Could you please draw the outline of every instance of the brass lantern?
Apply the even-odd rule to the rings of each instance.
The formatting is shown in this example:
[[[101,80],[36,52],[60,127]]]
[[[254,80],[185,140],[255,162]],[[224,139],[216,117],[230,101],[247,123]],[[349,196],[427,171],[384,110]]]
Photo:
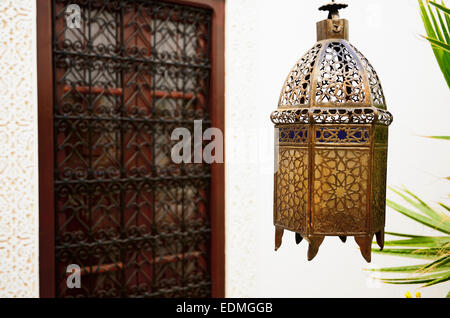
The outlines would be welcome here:
[[[384,238],[388,129],[393,117],[386,109],[386,104],[379,78],[371,64],[348,40],[348,20],[340,19],[338,11],[348,5],[333,2],[319,8],[323,11],[329,11],[328,19],[316,23],[318,42],[298,61],[289,74],[281,92],[278,109],[271,114],[271,119],[275,126],[277,142],[276,151],[278,159],[274,182],[274,205],[275,251],[280,247],[284,230],[294,231],[298,245],[303,238],[309,243],[308,260],[314,259],[325,236],[338,236],[345,243],[347,236],[354,236],[364,258],[370,263],[372,240],[375,234],[379,247],[383,248]]]

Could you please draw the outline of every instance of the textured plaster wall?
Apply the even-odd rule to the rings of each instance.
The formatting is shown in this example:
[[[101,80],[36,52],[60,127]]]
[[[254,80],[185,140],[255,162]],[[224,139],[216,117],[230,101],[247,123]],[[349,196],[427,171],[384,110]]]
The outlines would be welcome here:
[[[405,291],[421,291],[423,297],[444,297],[450,289],[450,284],[424,289],[413,286],[381,285],[362,269],[369,266],[362,258],[354,240],[350,238],[344,246],[338,238],[326,238],[313,262],[306,261],[307,244],[295,245],[293,233],[285,233],[283,245],[278,252],[274,252],[273,205],[273,128],[268,116],[276,107],[282,85],[292,66],[316,41],[316,22],[327,17],[316,9],[327,1],[293,0],[227,0],[226,19],[226,215],[227,297],[404,297]],[[448,143],[421,138],[420,135],[449,135],[448,120],[450,114],[449,91],[428,44],[417,35],[424,33],[416,0],[346,0],[350,7],[341,14],[350,21],[350,41],[368,58],[380,76],[389,109],[394,115],[394,122],[390,129],[388,184],[392,186],[406,186],[430,202],[448,202],[449,183],[442,178],[450,175],[450,154]],[[421,234],[430,233],[427,229],[388,209],[386,229],[391,231]],[[370,267],[379,267],[418,263],[414,260],[374,255]]]
[[[38,271],[38,197],[37,152],[37,116],[35,27],[36,19],[35,0],[0,0],[0,297],[37,297],[39,292]]]
[[[226,129],[226,264],[226,296],[243,297],[253,294],[256,278],[256,265],[253,261],[257,259],[255,247],[258,243],[255,234],[258,216],[257,205],[259,194],[256,190],[257,186],[254,182],[258,179],[259,172],[255,167],[255,156],[250,155],[255,152],[256,138],[255,130],[261,114],[257,111],[259,107],[255,98],[259,93],[257,68],[259,63],[254,59],[258,56],[256,40],[252,37],[257,33],[257,17],[255,9],[257,2],[250,0],[226,1]]]

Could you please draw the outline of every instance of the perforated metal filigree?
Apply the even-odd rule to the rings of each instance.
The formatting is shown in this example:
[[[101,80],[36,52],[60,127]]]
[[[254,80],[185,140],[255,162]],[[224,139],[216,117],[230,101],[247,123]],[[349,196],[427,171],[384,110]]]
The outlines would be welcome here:
[[[373,107],[357,108],[330,108],[313,108],[291,109],[281,109],[274,111],[271,115],[271,121],[275,124],[307,124],[311,123],[324,124],[376,124],[388,126],[392,123],[393,117],[391,113],[385,110],[379,109]]]
[[[310,92],[311,89],[312,73],[317,62],[317,58],[321,48],[322,48],[322,44],[317,44],[304,55],[297,63],[291,71],[286,81],[280,98],[279,105],[282,106],[289,106],[308,105],[311,97]]]
[[[328,124],[366,124],[373,123],[376,119],[375,113],[374,109],[370,108],[338,108],[334,109],[332,108],[319,108],[313,110],[313,118],[315,123]]]
[[[274,124],[286,124],[301,123],[306,124],[310,123],[310,113],[309,109],[294,109],[278,110],[274,111],[271,115],[271,119]]]
[[[363,67],[367,72],[368,82],[369,82],[371,94],[373,105],[383,109],[385,109],[386,105],[384,96],[381,84],[378,76],[375,70],[366,57],[355,47],[351,44],[349,44],[351,48],[355,51],[363,66]]]
[[[378,114],[377,122],[382,125],[388,126],[392,123],[393,119],[393,117],[391,113],[385,110],[378,109]]]
[[[316,105],[331,104],[352,104],[350,103],[364,104],[366,101],[365,84],[363,78],[362,70],[355,56],[351,54],[343,42],[330,42],[325,47],[320,60],[315,97]]]
[[[379,78],[373,67],[361,52],[344,39],[327,39],[319,42],[300,59],[291,71],[283,87],[279,102],[279,108],[304,107],[334,107],[341,105],[359,107],[366,107],[375,106],[386,110],[386,104]]]
[[[348,20],[339,19],[338,9],[345,7],[334,2],[321,8],[330,11],[329,19],[317,22],[318,42],[292,69],[282,89],[278,107],[270,116],[279,134],[278,143],[278,169],[275,174],[274,207],[275,251],[281,246],[284,229],[296,232],[297,245],[304,238],[309,242],[308,261],[314,258],[325,236],[339,236],[344,242],[347,236],[354,236],[364,258],[370,263],[372,238],[376,234],[378,244],[383,248],[386,186],[388,127],[393,121],[393,115],[386,110],[386,105],[379,77],[370,63],[357,49],[348,42]]]

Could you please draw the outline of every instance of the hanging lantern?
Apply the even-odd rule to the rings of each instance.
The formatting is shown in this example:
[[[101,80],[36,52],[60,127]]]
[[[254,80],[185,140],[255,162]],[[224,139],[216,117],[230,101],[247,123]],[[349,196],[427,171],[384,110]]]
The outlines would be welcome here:
[[[278,109],[270,115],[276,131],[278,159],[274,182],[274,204],[275,250],[280,247],[284,230],[294,231],[297,245],[304,239],[309,242],[308,261],[314,258],[325,236],[338,236],[345,243],[347,236],[354,236],[363,256],[369,263],[371,259],[371,245],[374,234],[381,250],[384,244],[384,238],[388,127],[392,121],[392,116],[386,109],[386,105],[380,81],[374,69],[368,61],[348,40],[348,20],[340,19],[338,11],[348,6],[333,2],[319,8],[323,11],[329,11],[328,19],[316,23],[318,42],[302,57],[290,72],[281,92]]]

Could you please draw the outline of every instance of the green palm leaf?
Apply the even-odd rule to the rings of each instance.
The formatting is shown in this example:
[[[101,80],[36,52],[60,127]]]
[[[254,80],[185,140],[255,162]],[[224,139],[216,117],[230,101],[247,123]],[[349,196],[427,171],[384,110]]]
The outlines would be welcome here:
[[[412,206],[416,208],[418,210],[439,223],[443,220],[443,216],[442,214],[435,211],[422,200],[407,189],[403,189],[403,191],[408,195],[405,195],[401,192],[397,190],[394,188],[390,188],[391,192],[392,191],[401,197]],[[450,229],[450,219],[447,225]]]
[[[425,272],[424,268],[425,268],[431,264],[422,264],[420,265],[401,266],[395,267],[390,267],[371,269],[366,269],[367,271],[378,272],[389,272],[410,273],[416,273]],[[450,269],[450,264],[432,268],[426,270],[426,272],[440,272],[445,271]]]
[[[450,43],[448,42],[449,18],[447,13],[448,9],[443,5],[439,5],[433,2],[429,2],[435,7],[436,14],[429,4],[425,5],[422,0],[418,0],[421,15],[427,35],[427,39],[432,46],[432,48],[439,66],[446,80],[449,87],[450,87],[450,54],[448,50],[448,46]],[[439,10],[444,11],[445,23],[440,14]]]
[[[386,232],[384,233],[392,236],[404,237],[413,238],[423,238],[427,236],[421,236],[408,234],[404,234],[392,232]]]
[[[450,212],[450,207],[449,207],[442,203],[439,203],[439,205],[443,207],[448,211]]]
[[[450,14],[450,9],[446,7],[443,4],[441,5],[435,2],[431,1],[429,1],[429,3],[441,10],[445,13],[448,14]]]
[[[438,248],[443,245],[441,244],[446,244],[450,243],[450,238],[448,237],[427,237],[423,238],[418,238],[403,240],[399,240],[389,241],[385,242],[385,246],[399,246],[420,247],[431,247]]]
[[[444,50],[444,51],[449,52],[450,52],[450,45],[449,45],[445,43],[441,40],[436,40],[432,38],[428,37],[423,37],[426,39],[431,43],[433,47]]]
[[[450,234],[450,226],[448,220],[437,221],[433,219],[424,216],[401,205],[394,202],[390,200],[387,200],[387,205],[392,208],[406,216],[418,222],[431,228],[446,234]]]
[[[435,282],[434,284],[438,284],[437,280],[438,281],[442,282],[448,280],[448,274],[436,273],[438,274],[424,275],[412,277],[398,278],[382,278],[381,280],[386,283],[393,284],[421,284],[426,283],[425,287],[426,286],[429,286]]]
[[[416,249],[412,248],[399,248],[397,249],[384,249],[381,251],[377,249],[372,249],[373,252],[386,255],[400,256],[405,257],[424,259],[435,259],[439,257],[443,255],[441,254],[450,252],[450,248],[443,248],[445,249],[437,248]]]
[[[422,271],[427,271],[435,269],[439,269],[446,268],[449,266],[450,266],[450,256],[448,255],[444,255],[435,261],[429,264],[428,264],[422,268]]]
[[[423,284],[423,286],[429,286],[442,283],[449,280],[450,270],[450,236],[424,236],[392,232],[386,232],[386,234],[397,238],[395,239],[386,241],[384,245],[390,247],[381,251],[377,248],[372,249],[373,253],[419,259],[431,260],[426,264],[382,268],[378,269],[368,269],[369,271],[381,273],[396,273],[405,277],[393,278],[377,278],[386,283],[393,284]],[[420,223],[449,235],[450,223],[449,213],[450,207],[440,202],[440,206],[444,208],[444,211],[439,211],[433,208],[425,202],[418,196],[406,189],[400,190],[392,188],[389,189],[401,197],[409,206],[406,206],[387,200],[387,205],[406,216]]]
[[[445,40],[446,43],[450,43],[450,39],[448,29],[447,31],[447,26],[442,18],[441,13],[440,11],[437,11],[437,15],[439,20],[440,25],[441,25]],[[446,15],[445,12],[444,15]]]
[[[425,284],[424,287],[426,287],[434,285],[445,282],[449,280],[450,280],[450,273],[449,273],[444,276],[436,279],[432,281]]]

